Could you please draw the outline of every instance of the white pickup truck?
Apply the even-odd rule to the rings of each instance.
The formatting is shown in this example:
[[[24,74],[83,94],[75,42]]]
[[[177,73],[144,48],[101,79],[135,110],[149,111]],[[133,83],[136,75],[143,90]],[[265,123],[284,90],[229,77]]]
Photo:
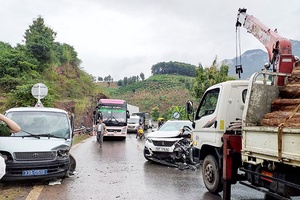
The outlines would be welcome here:
[[[69,117],[68,113],[63,110],[55,108],[35,107],[21,107],[17,108],[12,108],[6,111],[5,115],[16,122],[21,127],[21,131],[14,133],[9,136],[4,136],[0,137],[0,155],[5,158],[6,166],[6,173],[0,181],[6,181],[30,179],[45,179],[62,178],[68,176],[75,170],[76,162],[69,152],[72,144],[73,132],[73,116]]]

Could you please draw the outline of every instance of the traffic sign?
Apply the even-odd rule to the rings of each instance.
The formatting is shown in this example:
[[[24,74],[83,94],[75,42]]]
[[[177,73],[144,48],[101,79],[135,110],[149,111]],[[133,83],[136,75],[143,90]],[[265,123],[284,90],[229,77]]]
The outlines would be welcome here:
[[[47,97],[48,91],[48,89],[46,85],[42,83],[38,83],[34,85],[31,90],[31,94],[37,99],[43,99],[46,95]]]
[[[180,118],[180,113],[176,111],[176,112],[173,113],[173,118],[178,119]]]

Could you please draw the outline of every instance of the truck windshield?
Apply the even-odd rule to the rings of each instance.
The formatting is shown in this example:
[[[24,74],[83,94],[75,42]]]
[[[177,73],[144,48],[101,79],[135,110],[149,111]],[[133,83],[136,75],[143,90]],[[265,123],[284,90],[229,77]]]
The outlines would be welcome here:
[[[21,131],[13,134],[10,136],[28,136],[33,134],[41,136],[45,135],[48,137],[68,138],[70,133],[70,127],[69,122],[67,114],[63,113],[56,112],[28,111],[24,111],[20,112],[16,111],[7,113],[7,117],[13,120],[21,127]]]
[[[128,121],[129,124],[138,124],[140,120],[138,119],[140,118],[129,118]]]

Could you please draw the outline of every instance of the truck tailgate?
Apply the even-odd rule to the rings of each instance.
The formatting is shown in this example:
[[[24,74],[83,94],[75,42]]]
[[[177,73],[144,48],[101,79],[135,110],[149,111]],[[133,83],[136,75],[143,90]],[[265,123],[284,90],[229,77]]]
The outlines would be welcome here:
[[[242,152],[242,158],[244,162],[249,162],[249,157],[257,157],[256,161],[257,163],[262,162],[262,158],[263,159],[271,160],[275,162],[281,162],[292,165],[300,167],[300,129],[294,128],[282,128],[282,149],[280,154],[278,142],[278,127],[253,126],[248,126],[243,127]],[[281,153],[282,159],[279,158]]]

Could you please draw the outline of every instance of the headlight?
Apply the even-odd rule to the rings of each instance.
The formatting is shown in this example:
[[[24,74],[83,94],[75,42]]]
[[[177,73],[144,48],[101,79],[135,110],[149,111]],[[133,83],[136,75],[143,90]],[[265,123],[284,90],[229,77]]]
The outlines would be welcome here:
[[[69,149],[59,149],[57,152],[58,156],[64,157],[68,156],[69,152]]]
[[[149,138],[147,138],[147,142],[152,143],[152,140]]]

